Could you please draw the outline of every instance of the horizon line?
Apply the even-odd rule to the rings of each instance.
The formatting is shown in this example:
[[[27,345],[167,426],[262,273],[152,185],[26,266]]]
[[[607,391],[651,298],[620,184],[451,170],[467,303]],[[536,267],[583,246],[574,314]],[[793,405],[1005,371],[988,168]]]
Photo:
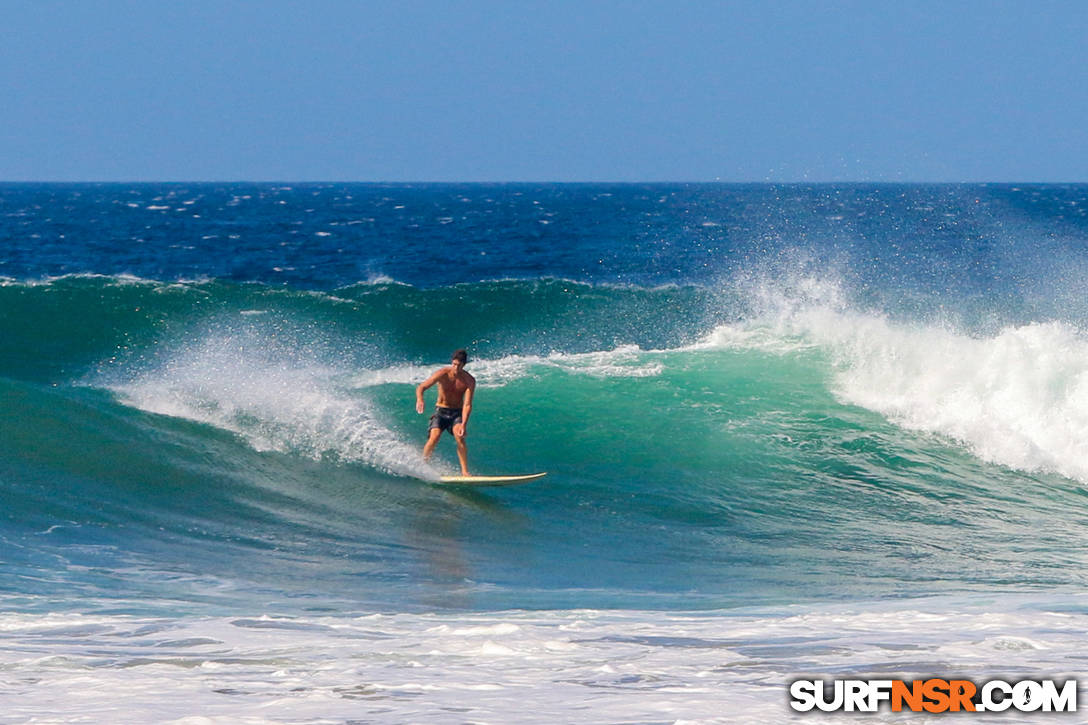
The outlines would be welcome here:
[[[0,184],[245,184],[356,184],[379,185],[523,185],[539,184],[554,185],[643,185],[647,184],[704,185],[836,185],[973,185],[988,184],[1013,185],[1088,184],[1088,180],[1007,180],[985,179],[949,180],[821,180],[801,179],[779,180],[668,180],[658,179],[636,180],[557,180],[535,179],[481,180],[429,180],[293,179],[252,179],[238,178],[206,179],[0,179]]]

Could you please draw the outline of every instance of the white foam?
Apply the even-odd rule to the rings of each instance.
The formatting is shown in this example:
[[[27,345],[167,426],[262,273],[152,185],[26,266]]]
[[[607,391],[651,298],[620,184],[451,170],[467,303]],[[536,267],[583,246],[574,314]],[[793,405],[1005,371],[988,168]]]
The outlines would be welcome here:
[[[552,353],[546,356],[528,355],[513,355],[495,359],[473,359],[466,369],[474,375],[480,387],[502,387],[514,381],[534,376],[539,369],[561,370],[565,373],[603,378],[626,377],[649,377],[660,375],[665,367],[657,360],[647,362],[647,356],[655,355],[657,351],[644,351],[635,345],[626,345],[611,350],[582,353]],[[388,384],[409,384],[418,385],[443,364],[437,363],[425,366],[409,364],[359,372],[352,377],[352,384],[359,388]]]
[[[176,288],[204,284],[211,280],[207,277],[183,278],[168,282],[138,276],[130,273],[108,274],[81,272],[50,276],[45,276],[33,279],[19,279],[8,277],[0,277],[0,286],[17,286],[28,287],[49,286],[55,283],[71,280],[92,280],[101,281],[112,286],[145,286],[160,289]]]
[[[817,347],[814,343],[799,335],[784,334],[773,326],[765,326],[746,324],[726,324],[715,328],[696,342],[686,346],[682,350],[692,351],[716,349],[734,349],[757,350],[779,354],[783,354]]]
[[[372,273],[367,278],[359,280],[341,289],[349,289],[357,287],[384,287],[389,286],[408,287],[412,287],[412,285],[398,280],[388,275],[381,273]]]
[[[661,374],[665,367],[658,361],[644,362],[646,355],[655,353],[641,350],[637,345],[623,345],[612,350],[586,353],[552,353],[544,359],[545,364],[557,367],[567,372],[605,378],[620,377],[653,377]]]
[[[405,283],[399,282],[390,276],[378,273],[370,276],[362,283],[367,285],[376,286],[396,285],[401,286],[410,286]]]
[[[158,618],[64,614],[0,614],[5,643],[0,655],[6,686],[0,690],[0,708],[12,721],[239,722],[327,722],[362,719],[386,722],[500,722],[555,723],[658,721],[732,722],[742,712],[744,721],[782,723],[797,721],[786,701],[792,679],[832,677],[1018,679],[1077,676],[1088,641],[1083,602],[1065,602],[1071,612],[1058,612],[1025,598],[987,596],[977,603],[963,598],[785,607],[781,609],[682,613],[606,610],[286,617],[282,616]],[[886,711],[865,718],[874,722],[901,722],[900,716]],[[1018,714],[1017,722],[1051,722],[1053,715]],[[855,714],[842,716],[841,722],[857,722]]]

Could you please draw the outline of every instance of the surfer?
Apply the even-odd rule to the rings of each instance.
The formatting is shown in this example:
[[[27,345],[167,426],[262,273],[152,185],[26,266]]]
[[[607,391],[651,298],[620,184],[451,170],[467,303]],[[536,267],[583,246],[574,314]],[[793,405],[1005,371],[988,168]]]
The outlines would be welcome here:
[[[471,405],[476,383],[475,378],[464,370],[467,359],[467,351],[459,348],[451,355],[451,365],[435,372],[416,388],[416,410],[420,415],[425,411],[424,395],[425,390],[438,383],[439,388],[436,411],[430,418],[428,439],[423,449],[423,460],[429,460],[437,442],[445,430],[450,430],[456,441],[462,476],[469,476],[467,461],[467,448],[465,443],[466,427],[471,411]]]

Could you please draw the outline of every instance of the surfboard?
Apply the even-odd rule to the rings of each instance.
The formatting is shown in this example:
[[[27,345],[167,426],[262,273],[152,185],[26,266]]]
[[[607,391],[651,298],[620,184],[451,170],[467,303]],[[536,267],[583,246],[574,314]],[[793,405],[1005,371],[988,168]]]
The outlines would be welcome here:
[[[446,484],[481,486],[503,486],[524,483],[542,478],[547,475],[545,472],[525,475],[499,476],[440,476],[440,482]]]

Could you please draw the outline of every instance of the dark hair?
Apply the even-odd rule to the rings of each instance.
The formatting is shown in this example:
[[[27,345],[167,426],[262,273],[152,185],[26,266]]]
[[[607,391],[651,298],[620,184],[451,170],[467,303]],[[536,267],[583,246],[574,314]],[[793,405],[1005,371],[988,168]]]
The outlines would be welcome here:
[[[464,349],[458,349],[451,355],[451,360],[458,360],[463,364],[467,364],[467,351]]]

